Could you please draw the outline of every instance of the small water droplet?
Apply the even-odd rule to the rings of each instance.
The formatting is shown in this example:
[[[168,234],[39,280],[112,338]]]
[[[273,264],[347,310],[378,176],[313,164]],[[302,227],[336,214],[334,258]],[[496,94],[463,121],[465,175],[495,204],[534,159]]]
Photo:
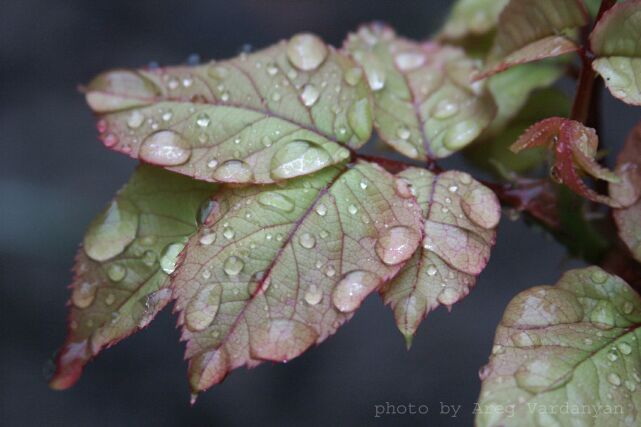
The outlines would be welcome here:
[[[327,207],[325,204],[321,203],[315,207],[315,212],[320,216],[325,216],[327,213]]]
[[[332,296],[332,302],[337,309],[342,312],[351,312],[357,309],[365,298],[368,295],[379,286],[381,279],[376,275],[367,271],[356,270],[348,273],[341,279],[334,289]]]
[[[223,232],[223,236],[227,239],[230,240],[234,238],[235,236],[235,231],[231,228],[226,226]]]
[[[311,83],[305,85],[302,92],[300,96],[302,101],[305,106],[310,107],[314,105],[319,98],[320,94],[319,90]]]
[[[208,127],[211,121],[209,116],[207,114],[203,113],[197,117],[196,122],[197,125],[202,128]]]
[[[145,117],[142,113],[137,110],[132,111],[132,112],[128,118],[127,122],[127,126],[132,129],[136,129],[140,127],[144,121]]]
[[[216,234],[213,232],[205,232],[205,233],[201,235],[199,241],[201,245],[208,246],[214,243],[216,239]]]
[[[248,164],[241,160],[232,159],[224,162],[214,170],[213,178],[220,182],[243,183],[250,182],[253,178],[253,172]]]
[[[304,233],[299,237],[299,242],[301,246],[307,249],[309,249],[313,248],[316,244],[316,240],[314,236],[312,234],[308,233]]]
[[[448,190],[452,193],[456,193],[458,190],[458,186],[456,185],[453,185],[449,186]]]
[[[146,162],[163,166],[173,166],[183,164],[188,161],[191,155],[191,150],[184,138],[174,131],[168,130],[164,130],[153,133],[144,140],[140,148],[139,155],[140,159]]]
[[[320,288],[313,284],[309,286],[304,295],[304,299],[306,303],[313,306],[318,304],[322,300],[323,294]]]
[[[327,48],[322,40],[313,34],[307,33],[302,33],[296,35],[289,40],[287,48],[287,56],[290,62],[297,68],[304,71],[310,71],[318,68],[325,59],[328,53]]]
[[[85,281],[80,284],[75,286],[73,290],[71,299],[74,305],[79,308],[83,309],[89,307],[93,302],[98,288],[96,283],[90,282]]]
[[[366,190],[368,188],[368,184],[366,180],[361,180],[360,184],[359,185],[362,190]]]
[[[446,98],[447,99],[443,99],[436,104],[433,114],[438,119],[446,119],[451,117],[458,113],[459,109],[458,104],[455,102]]]
[[[348,206],[348,212],[353,215],[355,215],[358,211],[358,207],[352,204]]]
[[[336,274],[336,272],[335,268],[331,265],[327,265],[325,269],[325,274],[326,276],[331,278],[332,277]]]
[[[429,265],[427,269],[427,274],[430,276],[435,276],[438,271],[436,267],[433,265]]]
[[[590,276],[592,280],[596,283],[602,284],[603,283],[607,280],[607,273],[600,269],[597,269],[592,272]]]
[[[634,308],[634,305],[629,301],[625,301],[622,306],[622,310],[624,314],[631,314]]]
[[[177,260],[179,255],[184,248],[184,243],[173,243],[166,246],[161,256],[160,261],[160,265],[162,270],[167,274],[171,274],[175,271],[176,267]]]
[[[240,273],[244,267],[244,262],[239,257],[235,256],[229,256],[224,263],[223,267],[226,274],[230,276],[234,276]]]
[[[609,383],[615,386],[619,386],[621,383],[621,379],[618,374],[614,373],[610,373],[609,375],[608,373],[607,379]]]
[[[107,274],[110,280],[114,282],[118,282],[123,280],[126,275],[127,271],[125,267],[119,264],[115,263],[109,266],[107,270]]]
[[[115,301],[115,296],[113,293],[109,293],[106,297],[105,300],[105,304],[108,306],[112,305]]]
[[[628,355],[631,354],[632,350],[631,346],[627,342],[623,341],[618,344],[618,348],[620,352],[624,355]]]

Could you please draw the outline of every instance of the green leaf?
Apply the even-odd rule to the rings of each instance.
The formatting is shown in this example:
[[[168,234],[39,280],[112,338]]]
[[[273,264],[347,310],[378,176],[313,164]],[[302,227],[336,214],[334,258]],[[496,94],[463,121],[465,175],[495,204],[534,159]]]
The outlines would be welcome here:
[[[491,96],[485,89],[483,82],[471,83],[470,78],[476,71],[475,62],[467,57],[462,49],[430,43],[421,44],[396,36],[393,30],[378,23],[362,27],[348,37],[345,47],[362,67],[375,96],[375,125],[381,138],[402,154],[417,159],[446,157],[472,142],[488,125],[494,116],[496,108]]]
[[[524,426],[634,426],[639,424],[641,403],[641,297],[623,280],[596,267],[567,271],[555,286],[538,286],[520,293],[509,304],[497,329],[490,362],[478,372],[482,380],[482,388],[477,408],[476,425],[480,427],[499,426],[511,427]]]
[[[448,40],[456,40],[468,37],[482,35],[492,31],[495,27],[500,13],[509,0],[458,0],[453,7],[449,16],[438,37]]]
[[[641,122],[631,132],[617,159],[617,172],[622,178],[622,183],[609,183],[610,196],[619,202],[622,208],[613,210],[613,216],[618,228],[618,233],[620,237],[630,250],[633,256],[637,261],[641,262]]]
[[[578,50],[578,46],[563,33],[587,24],[588,20],[588,14],[582,2],[578,0],[511,0],[500,14],[495,42],[489,56],[488,65],[481,77],[485,77],[505,70],[516,65],[561,55]]]
[[[437,175],[423,169],[409,168],[398,175],[409,187],[420,205],[425,222],[424,229],[425,235],[422,245],[397,276],[381,291],[385,302],[391,305],[397,325],[409,345],[420,323],[430,311],[442,304],[450,307],[468,294],[476,279],[487,263],[495,240],[495,230],[500,218],[500,206],[496,195],[488,188],[479,183],[464,172],[448,171]]]
[[[361,73],[352,61],[311,34],[299,34],[290,39],[251,54],[242,54],[234,59],[197,66],[180,66],[154,69],[109,71],[93,80],[86,89],[86,97],[90,106],[100,117],[98,127],[105,145],[136,158],[206,181],[245,183],[270,183],[310,173],[345,160],[350,156],[349,149],[357,149],[370,138],[372,127],[372,108],[370,92],[365,81],[356,77]]]
[[[172,271],[178,254],[189,236],[196,232],[198,208],[214,193],[216,187],[212,184],[194,181],[188,178],[149,166],[141,166],[105,210],[91,224],[76,258],[70,307],[68,336],[57,358],[57,370],[50,383],[52,388],[63,389],[72,386],[78,379],[85,364],[101,351],[146,326],[171,298],[167,273]]]
[[[265,360],[282,362],[296,357],[313,345],[321,342],[352,316],[365,297],[393,277],[414,253],[422,238],[421,210],[402,183],[378,166],[363,161],[347,169],[334,167],[278,185],[225,189],[214,197],[216,208],[210,213],[209,224],[188,242],[182,261],[175,274],[173,284],[179,318],[187,344],[186,357],[189,361],[189,379],[192,391],[198,393],[223,380],[229,371],[244,365],[251,367]]]
[[[641,0],[631,0],[616,5],[607,11],[598,22],[590,36],[590,42],[591,48],[596,57],[592,64],[593,68],[604,78],[606,84],[612,95],[627,103],[635,105],[641,105],[641,42]]]

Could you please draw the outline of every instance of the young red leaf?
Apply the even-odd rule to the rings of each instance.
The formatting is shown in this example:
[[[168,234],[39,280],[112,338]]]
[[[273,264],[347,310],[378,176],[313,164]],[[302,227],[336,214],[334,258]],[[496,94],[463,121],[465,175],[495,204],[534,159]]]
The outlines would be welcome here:
[[[441,304],[449,307],[467,295],[487,263],[495,240],[495,230],[500,218],[500,206],[496,195],[488,188],[479,183],[464,172],[450,171],[434,174],[424,169],[410,168],[397,175],[415,196],[421,208],[425,224],[425,236],[421,247],[396,277],[380,291],[386,304],[390,304],[398,327],[409,345],[421,321],[433,310]]]
[[[184,339],[187,343],[186,356],[189,360],[189,380],[192,391],[198,393],[222,381],[228,372],[243,365],[254,366],[265,360],[282,362],[296,357],[313,345],[323,341],[352,316],[366,296],[391,279],[414,253],[422,238],[423,225],[419,206],[411,195],[398,185],[397,180],[378,166],[363,161],[347,169],[334,167],[278,185],[223,190],[214,197],[216,207],[210,214],[208,225],[189,241],[172,283]]]
[[[579,49],[575,42],[562,33],[588,24],[588,14],[581,0],[511,0],[500,14],[495,41],[489,56],[487,69],[477,78],[484,78],[507,69],[516,65],[565,54]]]
[[[619,235],[631,251],[634,258],[641,263],[641,123],[639,123],[631,133],[617,159],[617,171],[622,179],[620,183],[610,183],[609,188],[610,196],[620,204],[622,208],[613,210],[613,216],[618,228]]]
[[[62,389],[70,387],[78,380],[85,364],[103,349],[111,346],[147,325],[171,299],[168,275],[175,264],[175,259],[187,238],[196,231],[199,207],[214,193],[216,187],[211,184],[194,181],[182,176],[149,166],[141,166],[114,199],[106,210],[93,221],[84,239],[84,244],[76,256],[70,306],[68,336],[57,358],[57,369],[50,383],[51,388]]]
[[[607,273],[598,267],[590,267],[566,272],[555,286],[538,286],[522,292],[510,302],[497,329],[489,363],[479,371],[482,387],[476,411],[476,425],[480,427],[501,426],[509,427],[589,425],[599,427],[639,425],[641,406],[641,347],[641,297],[623,280]]]
[[[375,125],[381,138],[399,152],[411,158],[420,159],[446,157],[468,145],[487,127],[496,114],[496,107],[483,82],[471,83],[470,78],[476,71],[476,62],[466,56],[462,49],[431,43],[417,43],[397,36],[391,28],[378,24],[373,24],[359,28],[357,32],[349,35],[345,47],[362,67],[375,97]]]
[[[641,41],[641,0],[629,0],[615,5],[604,14],[595,27],[590,37],[591,48],[596,57],[592,64],[593,68],[604,78],[606,86],[614,96],[629,104],[641,105]]]
[[[98,126],[106,146],[147,162],[206,181],[244,183],[270,183],[310,173],[345,160],[351,155],[349,149],[359,148],[370,138],[372,127],[372,108],[369,89],[364,81],[352,79],[358,69],[352,61],[312,34],[299,34],[290,39],[251,54],[241,54],[238,58],[196,66],[180,66],[154,69],[110,71],[95,78],[86,89],[86,97],[90,106],[99,116]]]
[[[590,200],[614,206],[620,205],[617,201],[598,193],[586,186],[579,175],[579,169],[598,179],[605,180],[609,182],[620,182],[619,177],[615,174],[599,165],[595,160],[598,144],[598,137],[593,129],[585,127],[582,123],[561,117],[551,117],[538,122],[526,130],[511,147],[512,152],[517,153],[524,149],[543,146],[554,152],[555,160],[552,170],[553,178],[564,184],[578,194]]]

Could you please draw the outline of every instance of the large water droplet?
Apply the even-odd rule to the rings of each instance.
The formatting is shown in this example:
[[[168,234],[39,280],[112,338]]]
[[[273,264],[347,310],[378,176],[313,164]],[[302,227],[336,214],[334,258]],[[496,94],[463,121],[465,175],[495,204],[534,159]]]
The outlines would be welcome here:
[[[230,276],[234,276],[240,273],[244,267],[244,262],[239,257],[235,256],[229,256],[224,263],[223,267],[226,274]]]
[[[204,232],[199,239],[200,244],[204,246],[208,246],[212,244],[213,244],[216,239],[216,234],[213,232]]]
[[[313,284],[309,286],[304,295],[305,302],[310,305],[316,305],[322,300],[323,294],[320,288]]]
[[[290,62],[297,68],[304,71],[310,71],[316,69],[325,59],[328,53],[327,48],[322,40],[318,37],[309,33],[302,33],[296,35],[289,40],[287,48],[287,55]]]
[[[356,135],[361,140],[368,140],[371,134],[373,121],[372,114],[372,109],[368,98],[362,98],[351,105],[348,111],[348,121],[350,126]]]
[[[157,88],[153,83],[136,72],[123,70],[116,70],[103,73],[90,82],[87,89],[86,98],[88,105],[96,112],[111,112],[148,104],[154,99],[157,94]]]
[[[448,99],[443,99],[436,104],[433,115],[438,119],[446,119],[451,117],[455,115],[459,110],[458,104],[455,102]]]
[[[357,309],[365,298],[369,294],[378,287],[381,282],[381,278],[371,272],[365,271],[358,270],[347,273],[336,286],[332,294],[332,302],[339,311],[344,312],[351,312]]]
[[[121,198],[112,201],[108,208],[95,219],[91,224],[83,240],[83,246],[86,254],[92,259],[99,262],[103,262],[116,256],[123,252],[128,245],[135,239],[138,226],[138,212],[134,205],[127,201]]]
[[[470,143],[478,136],[481,130],[480,126],[474,120],[465,120],[457,123],[449,128],[445,134],[443,143],[449,150],[458,150]]]
[[[268,191],[270,192],[260,193],[257,199],[260,204],[264,206],[273,210],[285,212],[292,212],[295,206],[293,201],[287,197],[277,192]]]
[[[615,386],[619,386],[621,383],[621,379],[619,375],[615,373],[611,373],[607,375],[607,379],[609,383]]]
[[[518,386],[523,389],[532,393],[539,393],[549,389],[559,387],[567,383],[572,378],[572,369],[567,369],[570,367],[552,365],[548,360],[536,359],[532,359],[519,367],[515,374],[515,378]]]
[[[299,242],[301,246],[307,249],[309,249],[313,248],[316,244],[316,240],[314,236],[312,234],[308,233],[304,233],[299,237]]]
[[[191,150],[186,140],[177,133],[170,130],[162,130],[149,135],[143,142],[140,148],[139,155],[140,159],[149,163],[164,166],[172,166],[184,164],[191,157]]]
[[[305,106],[310,107],[314,105],[319,98],[320,94],[319,90],[314,85],[310,83],[305,85],[302,92],[300,96],[302,101]]]
[[[221,182],[240,183],[246,183],[251,181],[253,177],[253,173],[249,165],[243,161],[234,159],[232,159],[224,162],[214,171],[213,176],[214,179]]]
[[[314,143],[302,140],[295,140],[284,145],[275,153],[271,161],[271,176],[275,179],[285,179],[308,174],[315,171],[322,169],[331,163],[331,157],[327,151]]]
[[[134,110],[130,115],[127,121],[127,126],[132,129],[136,129],[140,127],[144,121],[145,117],[140,111],[136,110]]]
[[[176,267],[177,260],[179,255],[184,248],[185,244],[183,243],[171,243],[164,249],[160,259],[160,265],[162,270],[167,274],[171,274],[175,271]]]
[[[394,58],[397,67],[402,71],[410,71],[414,70],[418,68],[424,64],[426,59],[424,54],[419,52],[405,52],[397,54]]]
[[[386,72],[384,66],[377,56],[370,52],[355,52],[355,58],[363,67],[370,88],[374,91],[378,91],[384,88],[386,80]]]
[[[72,294],[71,299],[73,304],[77,307],[82,309],[88,307],[92,304],[95,299],[96,293],[98,288],[97,283],[85,281],[79,284],[75,285]]]
[[[620,352],[624,355],[628,355],[631,354],[632,350],[631,346],[627,342],[623,341],[618,344],[618,348]]]
[[[219,309],[222,292],[222,287],[218,284],[208,284],[201,287],[186,307],[185,312],[185,319],[187,327],[193,331],[201,331],[208,327],[214,319]]]
[[[419,244],[420,238],[420,234],[416,231],[406,226],[395,226],[384,231],[377,241],[375,248],[378,255],[385,264],[391,265],[395,265],[407,260],[412,256]]]

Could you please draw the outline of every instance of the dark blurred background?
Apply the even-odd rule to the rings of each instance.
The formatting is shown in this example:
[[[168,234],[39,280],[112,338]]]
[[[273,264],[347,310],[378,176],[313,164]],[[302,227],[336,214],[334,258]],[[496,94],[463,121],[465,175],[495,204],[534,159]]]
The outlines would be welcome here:
[[[330,42],[339,45],[345,34],[364,21],[386,20],[406,36],[421,38],[435,32],[453,2],[445,0],[257,1],[161,1],[3,0],[0,18],[0,159],[0,304],[1,321],[0,424],[7,426],[39,426],[134,425],[138,426],[269,425],[472,425],[472,409],[479,392],[478,368],[487,361],[495,328],[508,301],[520,290],[541,283],[553,283],[563,270],[582,263],[567,259],[563,248],[540,232],[529,228],[520,221],[503,220],[491,261],[471,295],[448,312],[442,308],[431,314],[420,329],[411,351],[407,352],[390,312],[377,297],[369,298],[355,318],[322,345],[285,365],[263,365],[250,371],[243,369],[233,372],[224,383],[201,395],[195,408],[190,406],[182,352],[174,317],[166,310],[148,329],[104,353],[87,368],[81,381],[68,392],[49,391],[45,381],[47,361],[64,339],[70,265],[87,224],[127,179],[136,162],[124,156],[108,151],[97,141],[94,120],[76,87],[104,69],[123,66],[134,67],[153,62],[171,64],[184,62],[189,55],[197,52],[204,60],[234,56],[245,43],[259,48],[302,30],[314,31]],[[602,136],[609,147],[618,147],[640,114],[603,94],[608,116]],[[375,417],[374,405],[388,403],[396,405],[429,405],[428,415]],[[462,406],[456,419],[441,414],[441,403]]]

